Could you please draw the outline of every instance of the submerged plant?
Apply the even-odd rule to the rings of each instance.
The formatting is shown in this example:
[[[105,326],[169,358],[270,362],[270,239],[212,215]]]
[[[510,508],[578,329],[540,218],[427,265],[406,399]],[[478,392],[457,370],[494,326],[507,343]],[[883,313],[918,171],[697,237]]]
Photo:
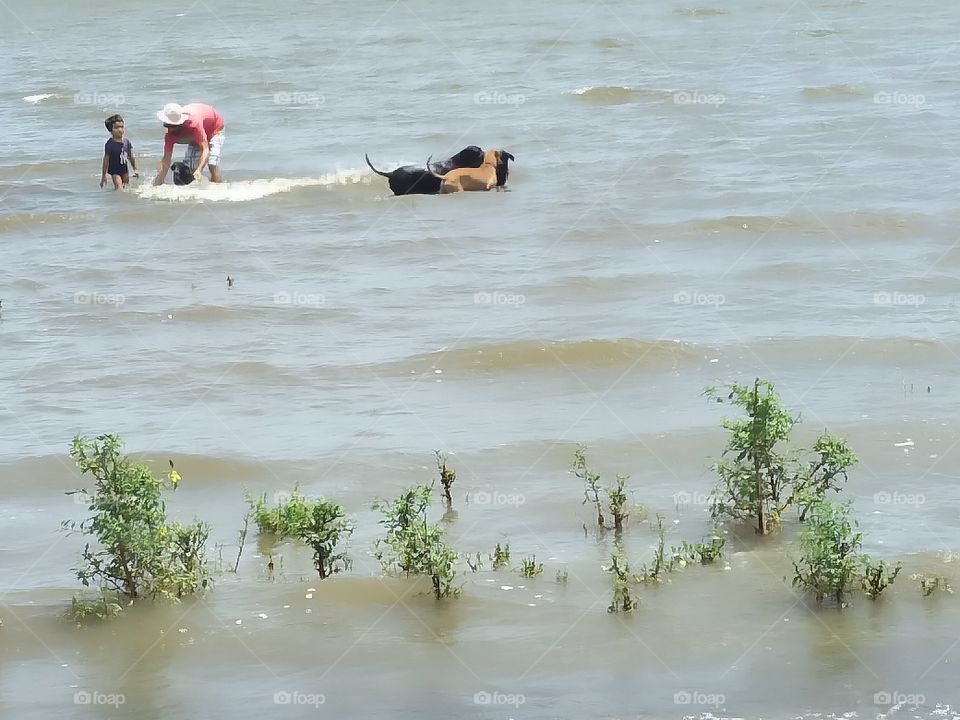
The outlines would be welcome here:
[[[82,474],[91,476],[95,482],[92,491],[81,489],[68,494],[80,493],[88,498],[91,517],[79,522],[65,521],[62,528],[89,536],[94,544],[88,541],[82,555],[83,565],[75,572],[84,586],[95,585],[101,593],[100,608],[104,611],[122,603],[105,601],[106,593],[129,602],[144,598],[162,597],[173,601],[205,589],[212,583],[204,551],[210,527],[198,520],[191,524],[168,523],[163,499],[164,481],[156,477],[145,464],[133,462],[121,453],[122,442],[118,436],[107,434],[91,440],[81,436],[74,437],[70,453]],[[75,601],[72,611],[81,616],[87,603],[81,599]],[[168,475],[167,486],[172,488],[173,478]]]
[[[902,568],[902,563],[898,562],[891,568],[887,567],[883,559],[874,564],[867,555],[862,557],[863,567],[861,581],[861,586],[865,594],[872,599],[877,599],[887,587],[893,584]]]
[[[451,489],[456,479],[456,472],[446,466],[447,456],[443,454],[438,449],[435,454],[440,475],[440,481],[443,488],[444,497],[448,505],[452,505],[452,500]]]
[[[638,603],[631,594],[630,589],[631,574],[628,562],[621,547],[617,546],[616,552],[612,554],[612,564],[610,570],[612,577],[612,600],[608,608],[609,613],[629,612],[635,609]]]
[[[543,563],[536,563],[536,556],[533,555],[528,558],[523,558],[521,561],[520,575],[525,578],[532,578],[540,575],[543,571]]]
[[[828,596],[842,606],[846,597],[858,575],[861,559],[858,553],[862,540],[862,533],[858,532],[856,521],[850,517],[850,502],[836,504],[821,498],[811,506],[808,524],[803,530],[800,540],[801,558],[794,561],[795,576],[792,584],[814,593],[818,603]]]
[[[597,524],[601,529],[605,529],[605,524],[600,497],[600,475],[590,470],[587,465],[586,454],[586,447],[580,444],[575,451],[575,457],[571,469],[574,475],[584,482],[584,504],[593,503],[597,513]]]
[[[510,562],[510,548],[509,543],[505,543],[503,547],[498,543],[491,558],[493,570],[498,570],[508,566]]]
[[[805,453],[801,451],[790,451],[785,447],[793,427],[800,421],[784,409],[772,383],[756,378],[752,387],[735,383],[730,384],[725,398],[719,397],[716,389],[708,388],[705,393],[719,402],[728,402],[743,409],[747,417],[734,420],[723,418],[723,427],[731,433],[721,459],[712,465],[719,478],[713,497],[712,514],[715,519],[726,517],[739,521],[754,520],[758,534],[767,534],[780,525],[783,512],[793,504],[798,507],[801,521],[805,521],[812,507],[830,491],[838,492],[847,478],[847,473],[859,460],[843,439],[824,432],[818,437],[811,452],[816,456],[804,463],[799,460]]]
[[[277,507],[267,507],[266,494],[254,500],[247,496],[253,518],[261,533],[271,535],[280,540],[296,540],[308,545],[313,551],[314,566],[321,580],[349,568],[350,562],[346,554],[338,549],[341,540],[352,534],[353,528],[347,519],[344,508],[338,503],[324,499],[309,500],[299,493],[299,489],[297,485],[288,496],[282,495],[278,497]]]
[[[720,402],[726,401],[745,410],[747,417],[733,420],[724,417],[722,426],[731,433],[721,459],[712,466],[719,477],[712,510],[715,518],[727,516],[737,520],[755,518],[757,532],[764,535],[779,524],[781,512],[787,507],[788,478],[787,459],[776,448],[788,438],[797,420],[783,409],[773,385],[757,378],[752,387],[731,383],[725,399],[718,397],[716,389],[708,388],[706,394]]]
[[[715,526],[707,544],[703,542],[694,544],[683,541],[681,548],[674,550],[674,556],[678,556],[689,562],[699,562],[702,564],[710,564],[722,556],[722,551],[725,544],[725,538],[719,527]]]
[[[92,619],[103,620],[118,615],[122,612],[122,607],[116,600],[114,592],[113,597],[109,596],[105,590],[101,589],[94,600],[88,601],[81,595],[72,597],[71,606],[66,612],[67,617],[79,623]]]
[[[914,574],[911,579],[919,580],[920,589],[924,597],[928,597],[938,590],[952,594],[952,589],[947,578],[943,576],[937,575]]]
[[[663,518],[658,512],[657,516],[658,542],[655,552],[653,567],[643,566],[639,579],[645,583],[662,582],[662,574],[673,571],[682,559],[676,549],[672,548],[670,553],[666,553],[665,538],[665,532],[663,524]]]
[[[601,476],[588,468],[586,454],[586,446],[579,444],[575,451],[574,460],[571,466],[571,472],[584,482],[584,499],[583,504],[593,504],[597,514],[597,524],[602,532],[607,529],[601,495],[605,494],[607,498],[609,511],[613,519],[615,533],[619,536],[629,515],[627,507],[628,498],[626,490],[626,481],[629,476],[617,475],[615,485],[608,488],[601,487]]]
[[[556,583],[562,585],[566,585],[568,581],[568,572],[566,568],[562,568],[557,570],[555,578]]]
[[[375,554],[386,572],[395,570],[407,575],[424,575],[430,578],[436,599],[460,595],[460,588],[455,585],[456,579],[455,566],[459,557],[457,552],[446,545],[443,529],[438,525],[428,523],[427,514],[432,488],[426,484],[405,490],[394,502],[383,502],[376,504],[384,516],[380,523],[387,529],[386,537],[377,539]]]

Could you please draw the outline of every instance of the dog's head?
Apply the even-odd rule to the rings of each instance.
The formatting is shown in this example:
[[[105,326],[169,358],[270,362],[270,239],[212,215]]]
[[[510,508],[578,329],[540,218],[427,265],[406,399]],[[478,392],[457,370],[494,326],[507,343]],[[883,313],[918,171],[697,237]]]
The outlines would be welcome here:
[[[194,178],[193,173],[189,166],[185,162],[180,161],[172,163],[171,167],[174,184],[179,186],[188,185],[193,182]]]
[[[485,164],[490,164],[494,166],[496,170],[497,180],[497,185],[501,186],[505,185],[509,172],[508,162],[516,159],[510,152],[503,150],[493,150],[487,151],[484,155]]]

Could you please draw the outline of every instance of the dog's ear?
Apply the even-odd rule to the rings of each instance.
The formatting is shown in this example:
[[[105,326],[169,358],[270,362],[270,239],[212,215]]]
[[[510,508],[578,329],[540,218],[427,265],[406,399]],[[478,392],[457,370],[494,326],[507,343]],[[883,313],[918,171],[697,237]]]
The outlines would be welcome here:
[[[515,157],[510,153],[506,151],[501,151],[503,157],[512,161],[515,161]]]

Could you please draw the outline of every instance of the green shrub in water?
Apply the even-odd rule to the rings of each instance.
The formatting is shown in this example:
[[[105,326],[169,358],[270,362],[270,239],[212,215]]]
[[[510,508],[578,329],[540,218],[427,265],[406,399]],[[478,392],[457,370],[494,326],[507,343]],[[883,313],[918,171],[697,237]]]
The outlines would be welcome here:
[[[265,494],[254,500],[248,497],[252,516],[260,532],[284,540],[298,540],[309,546],[313,551],[314,565],[321,579],[350,568],[350,560],[344,552],[338,550],[341,541],[349,537],[353,529],[346,516],[345,510],[340,504],[323,499],[311,501],[303,497],[296,485],[288,498],[280,498],[276,508],[268,507]]]
[[[394,502],[379,502],[375,505],[384,515],[381,523],[387,530],[386,537],[377,539],[375,554],[386,572],[397,571],[407,576],[421,575],[430,577],[436,599],[460,595],[460,588],[455,585],[457,575],[455,567],[459,557],[455,550],[447,546],[442,528],[438,525],[427,523],[427,513],[432,492],[432,486],[420,485],[406,490]]]
[[[90,537],[82,554],[82,566],[76,570],[78,579],[86,586],[95,585],[100,592],[100,599],[89,605],[82,598],[74,600],[71,613],[78,617],[93,615],[104,617],[114,614],[117,607],[143,598],[176,600],[207,588],[211,583],[205,552],[210,526],[198,521],[188,525],[168,522],[163,497],[164,487],[174,488],[180,476],[172,469],[165,481],[156,477],[145,464],[133,462],[121,453],[122,441],[117,435],[106,434],[91,440],[78,435],[72,442],[70,454],[83,475],[90,476],[94,482],[92,490],[82,489],[67,494],[81,493],[88,498],[91,517],[79,522],[65,521],[62,528]]]
[[[603,510],[602,493],[607,496],[609,510],[613,520],[614,530],[619,536],[628,517],[626,485],[627,476],[616,475],[616,485],[608,488],[602,488],[600,475],[589,469],[586,456],[586,446],[580,443],[575,451],[574,460],[571,466],[571,472],[584,483],[584,499],[583,504],[592,504],[596,510],[598,527],[603,531],[607,529]]]
[[[858,532],[856,521],[850,517],[850,501],[840,504],[821,499],[811,504],[808,522],[800,537],[800,559],[794,561],[795,576],[792,584],[814,593],[818,604],[828,597],[842,605],[854,582],[860,578],[859,571],[863,561],[858,552],[862,541],[862,533]]]
[[[535,555],[533,555],[528,558],[523,558],[521,561],[520,575],[525,578],[533,578],[543,573],[543,563],[537,563]]]
[[[718,402],[727,402],[743,409],[747,417],[738,419],[723,418],[723,427],[731,433],[721,459],[712,465],[720,480],[713,494],[712,513],[715,519],[726,517],[739,521],[754,520],[758,534],[766,534],[780,525],[782,513],[794,503],[799,507],[801,520],[805,520],[813,505],[829,491],[838,491],[847,478],[847,471],[856,464],[857,458],[842,439],[824,433],[817,440],[812,451],[816,456],[804,463],[798,460],[799,451],[790,452],[784,447],[794,426],[799,420],[784,409],[772,383],[757,378],[752,387],[735,383],[729,384],[727,397],[720,397],[716,389],[707,387],[706,394]]]
[[[510,547],[508,542],[502,546],[498,543],[491,558],[493,570],[498,570],[509,566],[510,560]]]
[[[630,612],[635,609],[639,603],[632,595],[630,589],[631,577],[629,565],[621,547],[618,546],[612,557],[611,573],[613,590],[611,603],[608,607],[608,613]]]

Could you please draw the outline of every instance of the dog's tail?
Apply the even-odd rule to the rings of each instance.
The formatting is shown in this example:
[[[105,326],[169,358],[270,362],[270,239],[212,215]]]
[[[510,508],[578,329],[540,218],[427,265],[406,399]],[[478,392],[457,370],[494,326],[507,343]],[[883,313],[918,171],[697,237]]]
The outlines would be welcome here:
[[[433,170],[431,165],[432,155],[428,157],[426,165],[426,169],[429,174],[441,180],[446,176],[438,174]]]
[[[390,174],[379,170],[373,166],[369,158],[368,154],[365,153],[365,158],[368,165],[373,171],[379,175],[389,178],[392,176]]]

